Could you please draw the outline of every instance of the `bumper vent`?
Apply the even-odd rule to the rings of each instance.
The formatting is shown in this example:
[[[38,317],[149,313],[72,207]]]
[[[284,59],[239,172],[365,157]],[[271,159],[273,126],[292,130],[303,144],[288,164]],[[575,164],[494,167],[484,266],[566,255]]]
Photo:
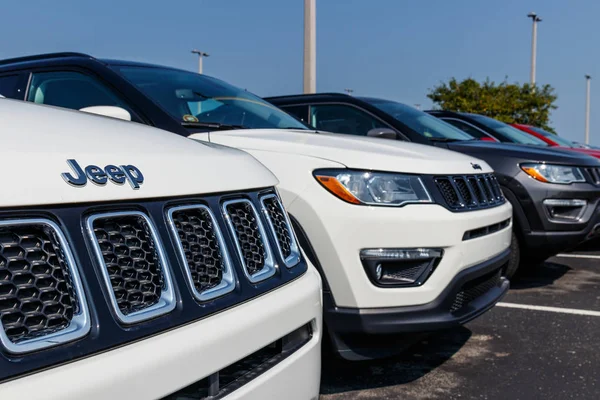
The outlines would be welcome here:
[[[600,185],[600,168],[596,167],[597,168],[585,168],[585,170],[591,179],[591,182],[596,185]]]
[[[505,203],[505,199],[496,178],[493,174],[484,174],[480,175],[450,176],[438,177],[434,178],[437,187],[444,200],[450,209],[455,210],[473,210],[494,207]]]
[[[223,207],[228,224],[232,234],[235,238],[235,243],[245,272],[249,280],[254,283],[265,279],[271,276],[275,273],[273,258],[264,227],[254,206],[250,201],[244,199],[227,201],[223,205]]]
[[[186,276],[194,294],[198,300],[205,301],[222,295],[231,292],[235,286],[232,268],[222,235],[213,215],[208,207],[201,205],[173,207],[168,213],[168,220],[175,238],[180,255],[185,267]]]
[[[452,305],[451,304],[450,313],[455,313],[459,311],[463,308],[495,287],[499,286],[501,279],[501,269],[482,276],[466,283],[457,294]]]
[[[270,194],[261,199],[267,219],[275,237],[279,252],[287,267],[292,267],[300,261],[300,254],[296,239],[293,232],[290,221],[284,209],[276,195]]]
[[[63,235],[57,225],[48,220],[0,221],[0,318],[1,322],[0,339],[5,348],[11,352],[20,353],[31,351],[72,340],[85,335],[90,329],[86,300],[74,262]]]
[[[119,320],[124,323],[132,323],[158,316],[172,310],[175,306],[169,268],[167,264],[155,229],[148,218],[140,212],[120,212],[95,215],[88,219],[88,228],[104,279],[109,291],[112,304]]]

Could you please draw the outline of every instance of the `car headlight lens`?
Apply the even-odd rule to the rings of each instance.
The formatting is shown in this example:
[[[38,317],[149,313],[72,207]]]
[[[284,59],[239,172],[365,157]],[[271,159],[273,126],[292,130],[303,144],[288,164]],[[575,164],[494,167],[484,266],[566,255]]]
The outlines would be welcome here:
[[[379,205],[386,206],[401,206],[408,203],[432,203],[431,198],[420,177],[412,175],[391,173],[347,170],[318,170],[314,172],[314,176],[326,189],[339,198],[353,204]]]
[[[584,175],[578,167],[547,164],[522,164],[521,169],[531,177],[539,181],[548,183],[567,184],[586,181]]]

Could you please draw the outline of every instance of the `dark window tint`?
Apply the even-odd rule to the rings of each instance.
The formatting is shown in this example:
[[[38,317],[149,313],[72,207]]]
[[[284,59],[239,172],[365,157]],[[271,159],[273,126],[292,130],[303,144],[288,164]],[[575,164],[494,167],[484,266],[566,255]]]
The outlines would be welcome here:
[[[486,134],[479,129],[459,120],[442,118],[446,122],[461,130],[466,133],[475,138],[480,139],[490,136]]]
[[[55,106],[78,110],[82,108],[93,106],[115,106],[123,108],[132,113],[132,119],[136,120],[132,112],[117,95],[95,78],[89,76],[78,72],[66,71],[50,72],[34,73],[29,90],[27,100],[35,103]]]
[[[546,137],[561,146],[568,147],[576,147],[576,146],[573,142],[569,140],[552,133],[549,132],[537,127],[529,126],[529,129],[533,130],[533,131]]]
[[[309,123],[308,118],[308,106],[304,105],[299,105],[301,106],[289,106],[281,107],[284,111],[291,115],[295,117],[304,123],[307,124]]]
[[[468,114],[469,118],[486,127],[493,131],[496,138],[501,141],[522,144],[542,146],[548,146],[548,144],[540,139],[519,130],[509,125],[495,119],[481,115],[473,114]]]
[[[320,130],[331,132],[366,136],[369,130],[376,128],[388,128],[387,125],[365,112],[350,106],[342,105],[312,105],[310,115],[310,125]]]
[[[9,75],[7,76],[0,76],[0,95],[1,95],[7,98],[18,98],[18,89],[19,75]]]

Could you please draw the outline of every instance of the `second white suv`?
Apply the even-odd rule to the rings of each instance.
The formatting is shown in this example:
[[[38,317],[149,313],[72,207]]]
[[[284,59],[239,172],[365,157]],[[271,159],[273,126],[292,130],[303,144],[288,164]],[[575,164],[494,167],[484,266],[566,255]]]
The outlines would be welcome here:
[[[368,358],[386,354],[400,334],[427,331],[455,326],[478,316],[493,306],[508,289],[508,282],[500,275],[508,260],[513,210],[503,196],[491,169],[485,162],[460,154],[427,146],[369,138],[356,138],[312,131],[297,120],[256,96],[217,79],[167,67],[123,61],[97,60],[88,56],[70,54],[41,56],[13,63],[30,72],[26,100],[74,108],[94,106],[119,106],[129,111],[132,120],[153,125],[195,140],[226,145],[246,150],[275,173],[281,183],[278,187],[300,243],[313,263],[321,272],[324,282],[325,323],[335,348],[344,357],[350,359]],[[478,201],[471,204],[461,204],[457,199],[467,198],[467,192]]]

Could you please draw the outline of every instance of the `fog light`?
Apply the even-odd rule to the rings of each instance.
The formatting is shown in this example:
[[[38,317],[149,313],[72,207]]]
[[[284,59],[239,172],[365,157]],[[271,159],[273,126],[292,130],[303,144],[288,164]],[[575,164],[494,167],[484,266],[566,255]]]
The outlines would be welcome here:
[[[545,199],[543,203],[548,213],[551,220],[574,221],[580,220],[585,211],[587,204],[587,200],[573,199]]]
[[[439,263],[443,255],[443,250],[439,249],[418,248],[416,249],[365,249],[360,252],[361,260],[370,279],[376,286],[418,286],[423,284],[427,280]]]

